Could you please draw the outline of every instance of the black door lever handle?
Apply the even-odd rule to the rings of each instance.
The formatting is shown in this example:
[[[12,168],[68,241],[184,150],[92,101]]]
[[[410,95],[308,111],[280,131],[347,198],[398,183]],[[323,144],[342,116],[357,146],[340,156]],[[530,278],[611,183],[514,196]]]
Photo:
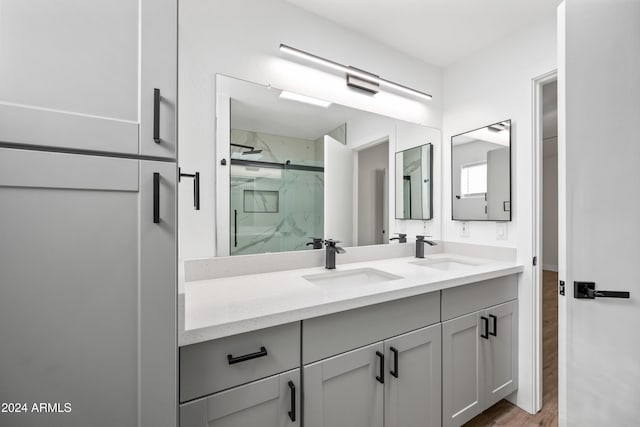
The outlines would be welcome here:
[[[619,298],[630,299],[630,292],[624,291],[597,291],[595,288],[595,282],[580,282],[576,281],[574,284],[574,297],[578,299],[594,299],[597,297],[604,298],[602,297],[611,298]]]

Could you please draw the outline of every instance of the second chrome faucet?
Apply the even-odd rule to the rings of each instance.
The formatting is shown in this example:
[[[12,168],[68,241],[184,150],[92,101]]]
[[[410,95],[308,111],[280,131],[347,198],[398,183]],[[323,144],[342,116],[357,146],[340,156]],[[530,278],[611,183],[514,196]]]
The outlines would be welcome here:
[[[336,253],[342,254],[347,252],[336,244],[341,242],[332,239],[328,239],[324,242],[326,246],[326,260],[325,269],[335,269],[336,267],[335,258],[336,260]]]

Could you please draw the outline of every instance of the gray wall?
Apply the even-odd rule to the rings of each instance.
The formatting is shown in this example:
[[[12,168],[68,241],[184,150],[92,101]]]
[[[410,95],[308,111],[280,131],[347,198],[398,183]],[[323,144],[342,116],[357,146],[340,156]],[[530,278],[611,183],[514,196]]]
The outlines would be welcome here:
[[[542,265],[545,270],[557,271],[558,267],[558,164],[557,141],[557,83],[553,82],[543,86],[543,175],[542,232]]]
[[[358,232],[357,245],[370,245],[383,243],[387,241],[389,232],[388,225],[385,225],[386,237],[384,237],[380,234],[379,225],[386,208],[384,201],[385,193],[384,188],[377,188],[384,185],[376,177],[376,171],[384,171],[388,174],[389,156],[389,146],[388,142],[384,142],[373,147],[358,152],[358,223],[357,221]],[[389,180],[383,180],[384,184]]]

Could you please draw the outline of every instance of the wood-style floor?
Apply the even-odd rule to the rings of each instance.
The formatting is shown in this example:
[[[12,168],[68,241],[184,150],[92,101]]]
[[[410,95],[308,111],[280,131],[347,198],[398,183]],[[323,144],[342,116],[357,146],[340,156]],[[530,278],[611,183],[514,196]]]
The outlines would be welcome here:
[[[499,426],[524,426],[528,427],[537,426],[557,426],[558,405],[557,386],[558,382],[557,323],[557,272],[543,271],[543,406],[539,413],[532,415],[505,400],[499,402],[464,425],[464,427]]]

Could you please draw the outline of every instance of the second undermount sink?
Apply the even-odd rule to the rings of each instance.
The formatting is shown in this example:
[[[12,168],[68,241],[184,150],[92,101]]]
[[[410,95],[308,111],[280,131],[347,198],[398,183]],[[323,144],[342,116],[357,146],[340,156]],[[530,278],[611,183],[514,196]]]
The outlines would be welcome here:
[[[328,287],[359,286],[401,279],[403,277],[372,268],[360,268],[356,269],[343,271],[334,271],[318,274],[301,276],[306,280],[320,287]]]
[[[444,257],[440,258],[428,258],[423,260],[417,261],[413,261],[412,264],[446,271],[453,270],[463,270],[475,266],[480,265],[483,263],[469,260],[465,259],[461,259],[453,257]]]

